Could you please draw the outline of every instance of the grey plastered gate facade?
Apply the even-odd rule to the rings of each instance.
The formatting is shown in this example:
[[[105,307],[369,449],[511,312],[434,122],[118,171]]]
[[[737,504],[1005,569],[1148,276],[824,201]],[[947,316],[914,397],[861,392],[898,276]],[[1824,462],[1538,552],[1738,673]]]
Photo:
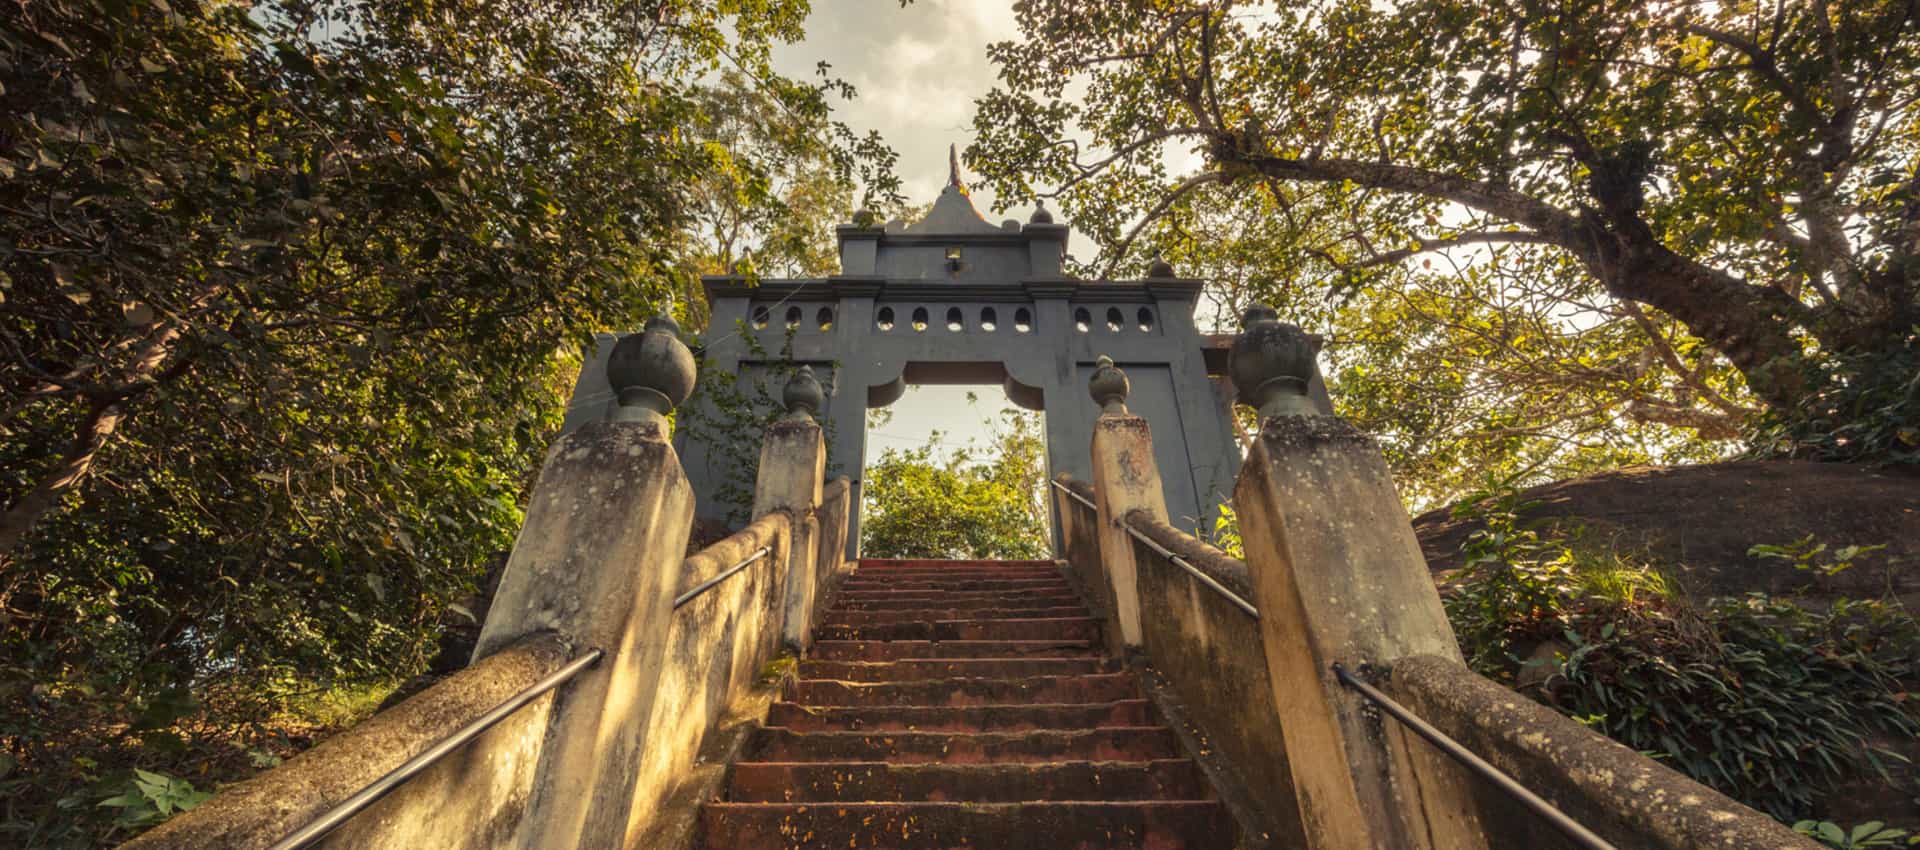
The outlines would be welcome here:
[[[702,347],[702,375],[771,376],[777,388],[789,370],[809,364],[827,389],[828,466],[852,479],[852,505],[862,504],[866,409],[890,405],[911,385],[1001,384],[1014,404],[1044,413],[1049,475],[1089,476],[1089,442],[1098,410],[1086,390],[1097,356],[1110,356],[1132,381],[1129,407],[1150,423],[1169,516],[1176,525],[1210,529],[1241,465],[1230,415],[1230,384],[1209,379],[1225,370],[1223,341],[1198,331],[1193,316],[1202,281],[1175,277],[1167,264],[1157,262],[1146,280],[1093,282],[1066,276],[1062,268],[1069,229],[1041,208],[1029,222],[988,223],[974,208],[956,171],[926,217],[917,223],[837,227],[841,273],[822,279],[748,281],[723,275],[704,278],[712,316]],[[757,443],[757,434],[721,434],[711,429],[681,428],[674,439],[705,518],[738,517],[745,505],[730,504],[730,495],[750,491],[721,481],[730,471],[720,439]],[[606,417],[614,405],[603,388],[605,358],[612,336],[584,366],[564,427]],[[716,419],[711,400],[695,394],[692,415]],[[849,555],[858,555],[858,509],[848,528]],[[1315,379],[1314,395],[1324,406],[1325,392]]]

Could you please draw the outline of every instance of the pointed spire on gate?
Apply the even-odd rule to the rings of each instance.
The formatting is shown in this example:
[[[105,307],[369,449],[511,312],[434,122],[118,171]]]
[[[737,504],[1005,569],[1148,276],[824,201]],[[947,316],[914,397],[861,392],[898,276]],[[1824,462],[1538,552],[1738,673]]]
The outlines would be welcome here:
[[[954,187],[964,194],[970,194],[968,188],[962,179],[957,151],[957,144],[950,144],[950,167],[949,186]]]

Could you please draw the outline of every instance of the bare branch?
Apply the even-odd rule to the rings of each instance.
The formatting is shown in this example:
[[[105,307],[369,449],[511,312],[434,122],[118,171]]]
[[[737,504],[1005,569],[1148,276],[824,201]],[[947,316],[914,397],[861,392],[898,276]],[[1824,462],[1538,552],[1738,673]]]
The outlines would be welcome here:
[[[1125,257],[1131,246],[1145,227],[1157,219],[1180,198],[1201,186],[1219,182],[1224,179],[1222,173],[1209,171],[1189,178],[1176,186],[1162,198],[1158,204],[1137,222],[1120,244],[1116,248],[1106,267],[1102,272],[1101,279],[1110,279],[1119,261]]]

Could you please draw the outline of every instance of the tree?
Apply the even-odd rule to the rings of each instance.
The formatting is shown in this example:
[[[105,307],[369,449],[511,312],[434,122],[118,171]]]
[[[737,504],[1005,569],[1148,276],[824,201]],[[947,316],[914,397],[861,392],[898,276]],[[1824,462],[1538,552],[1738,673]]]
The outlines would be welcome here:
[[[865,473],[863,495],[862,554],[871,557],[959,559],[1037,559],[1047,556],[1046,518],[1040,492],[1045,480],[1044,446],[1036,415],[1009,408],[1002,411],[991,445],[982,451],[970,447],[943,454],[938,433],[929,445],[903,450],[888,448]]]
[[[775,277],[825,276],[837,270],[837,246],[832,227],[852,219],[855,185],[848,175],[835,167],[835,144],[826,115],[789,112],[780,100],[736,71],[721,75],[719,83],[700,89],[704,112],[712,122],[699,128],[701,138],[754,168],[749,172],[722,172],[696,186],[692,217],[698,228],[697,239],[707,252],[700,263],[703,274],[726,274],[746,266],[759,275]]]
[[[87,783],[110,783],[134,760],[153,768],[205,769],[224,755],[183,747],[178,715],[206,709],[191,729],[218,732],[270,717],[301,694],[406,675],[422,662],[447,604],[512,537],[526,483],[555,424],[577,350],[597,329],[630,327],[688,284],[685,234],[696,187],[715,175],[765,172],[757,146],[730,149],[692,131],[717,122],[698,83],[731,68],[783,111],[822,120],[838,84],[783,81],[767,65],[771,44],[798,38],[806,3],[455,2],[47,0],[0,10],[0,564],[0,749],[31,782],[3,793],[6,844],[75,845],[108,839],[111,824],[73,821],[96,813]],[[873,162],[873,142],[841,133],[831,166],[842,179]],[[762,183],[738,188],[743,207],[767,200]]]
[[[1288,197],[1209,186],[1191,193],[1171,207],[1162,227],[1142,234],[1185,275],[1206,279],[1212,315],[1199,316],[1201,323],[1230,329],[1246,306],[1261,301],[1324,335],[1323,366],[1337,412],[1379,438],[1403,493],[1417,509],[1460,499],[1489,480],[1552,481],[1625,465],[1713,460],[1727,454],[1753,404],[1736,371],[1654,313],[1630,313],[1631,303],[1597,306],[1569,317],[1566,302],[1586,284],[1577,273],[1542,278],[1538,268],[1510,263],[1506,247],[1466,256],[1442,251],[1336,296],[1292,282],[1330,272],[1324,260],[1296,246],[1349,225],[1323,207],[1324,188],[1290,191]],[[1251,412],[1240,407],[1244,434],[1252,431]]]
[[[1563,306],[1612,305],[1685,330],[1675,349],[1699,342],[1728,361],[1769,414],[1786,422],[1825,421],[1843,428],[1866,407],[1893,424],[1870,429],[1875,439],[1825,444],[1839,455],[1920,445],[1911,378],[1920,274],[1920,178],[1914,167],[1920,148],[1920,11],[1912,2],[1721,4],[1584,0],[1570,4],[1425,0],[1388,6],[1345,0],[1301,4],[1159,3],[1032,0],[1019,6],[1023,40],[990,48],[1006,83],[981,101],[971,162],[1011,202],[1033,197],[1042,184],[1109,249],[1107,269],[1122,261],[1139,233],[1204,186],[1232,193],[1271,192],[1281,205],[1319,186],[1318,212],[1334,217],[1291,246],[1326,264],[1315,284],[1346,291],[1388,278],[1414,257],[1448,249],[1505,247],[1505,262],[1559,287]]]

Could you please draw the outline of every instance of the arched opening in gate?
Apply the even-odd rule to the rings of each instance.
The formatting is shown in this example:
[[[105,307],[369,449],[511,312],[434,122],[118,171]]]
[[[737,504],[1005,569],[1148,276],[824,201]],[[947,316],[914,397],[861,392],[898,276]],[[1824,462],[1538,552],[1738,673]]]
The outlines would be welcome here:
[[[1039,559],[1048,557],[1050,513],[1044,496],[1049,469],[1042,392],[1014,381],[998,363],[908,364],[897,380],[869,389],[860,486],[860,551],[863,557],[954,559]]]

